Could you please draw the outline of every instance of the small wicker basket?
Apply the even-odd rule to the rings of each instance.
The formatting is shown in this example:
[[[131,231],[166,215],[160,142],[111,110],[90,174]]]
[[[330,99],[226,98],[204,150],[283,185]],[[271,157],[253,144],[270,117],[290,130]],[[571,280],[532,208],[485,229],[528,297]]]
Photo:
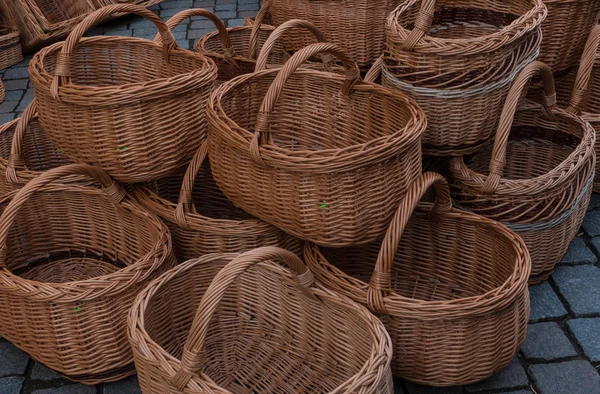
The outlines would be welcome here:
[[[5,69],[22,61],[23,59],[22,50],[19,37],[20,31],[9,26],[0,25],[0,69]]]

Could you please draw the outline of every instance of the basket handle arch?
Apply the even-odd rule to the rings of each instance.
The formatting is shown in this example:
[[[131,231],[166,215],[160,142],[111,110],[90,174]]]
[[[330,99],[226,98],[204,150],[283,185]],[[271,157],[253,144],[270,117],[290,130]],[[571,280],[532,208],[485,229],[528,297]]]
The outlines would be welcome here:
[[[22,155],[22,146],[25,134],[29,125],[37,115],[38,108],[37,107],[37,103],[34,98],[31,103],[26,107],[19,120],[16,126],[11,145],[11,151],[9,155],[6,171],[6,177],[9,182],[16,184],[19,182],[16,168],[27,168]]]
[[[174,217],[175,221],[181,228],[189,230],[190,226],[187,222],[186,213],[195,213],[195,208],[193,202],[193,191],[196,177],[202,165],[208,154],[208,142],[206,139],[196,152],[189,165],[185,173],[180,190],[177,206],[174,213]]]
[[[554,78],[550,67],[544,63],[539,61],[534,61],[523,69],[517,76],[513,82],[508,94],[500,117],[499,124],[495,137],[494,144],[490,160],[488,175],[485,180],[481,185],[480,192],[484,194],[489,194],[494,193],[497,189],[503,176],[506,163],[506,151],[513,122],[516,111],[521,98],[528,87],[531,80],[536,74],[540,73],[542,78],[543,90],[542,104],[544,112],[549,119],[554,120],[555,118],[553,111],[556,105],[556,98]]]
[[[322,53],[329,53],[342,61],[345,72],[345,78],[342,87],[342,93],[349,96],[355,84],[361,80],[360,71],[357,64],[338,46],[332,43],[315,43],[302,48],[289,59],[278,72],[274,80],[270,86],[262,102],[257,115],[254,134],[250,144],[250,155],[253,161],[258,165],[266,167],[266,163],[263,160],[260,153],[260,143],[267,143],[269,139],[270,121],[271,114],[277,102],[283,91],[285,83],[298,68],[310,58]]]
[[[21,207],[38,192],[48,185],[63,178],[74,175],[80,175],[87,176],[101,184],[101,188],[112,201],[115,204],[119,204],[127,195],[125,189],[100,168],[85,164],[72,164],[48,170],[26,184],[19,190],[8,204],[0,217],[0,268],[5,268],[6,244],[10,228],[14,222]]]
[[[248,44],[248,49],[247,56],[252,59],[256,59],[256,54],[258,43],[259,33],[269,11],[270,5],[270,0],[265,0],[262,4],[260,9],[255,17],[254,23],[247,28],[251,28]]]
[[[255,72],[263,70],[267,68],[267,60],[276,42],[288,31],[295,28],[301,28],[306,30],[314,36],[318,42],[326,42],[326,37],[312,22],[299,19],[294,19],[285,22],[276,28],[269,36],[263,45],[256,62]],[[330,54],[322,54],[322,62],[327,65],[331,63],[333,59]],[[251,47],[250,53],[254,53],[255,49]]]
[[[406,39],[403,44],[403,49],[409,51],[413,51],[421,39],[428,34],[432,26],[436,4],[436,0],[422,0],[420,8],[415,19],[412,31],[408,34]]]
[[[204,361],[204,346],[210,321],[219,304],[229,287],[233,283],[244,273],[252,267],[266,260],[274,260],[284,265],[296,274],[295,280],[302,293],[313,300],[317,299],[310,288],[314,280],[313,274],[300,258],[291,252],[277,247],[269,246],[255,249],[240,255],[227,264],[215,277],[203,296],[194,318],[183,352],[179,368],[169,383],[182,393],[189,382],[201,369]]]
[[[364,78],[364,81],[367,82],[372,83],[376,83],[377,78],[381,76],[383,64],[383,56],[379,56],[375,61],[370,68]]]
[[[90,14],[78,24],[71,32],[63,44],[61,51],[57,54],[55,73],[51,86],[50,93],[54,99],[59,99],[59,89],[61,85],[69,83],[71,74],[70,65],[71,56],[84,34],[91,28],[99,23],[104,21],[110,15],[121,13],[131,13],[145,18],[151,21],[157,28],[162,38],[162,44],[163,46],[162,55],[165,61],[168,62],[170,52],[178,47],[174,37],[171,31],[159,16],[142,6],[130,4],[114,4],[98,9]]]
[[[584,103],[584,100],[589,88],[589,84],[593,70],[596,56],[600,45],[600,25],[596,25],[592,30],[585,46],[582,56],[567,110],[568,112],[579,115],[583,112],[581,108]]]
[[[387,314],[385,305],[384,298],[391,288],[391,270],[400,241],[408,223],[418,203],[432,186],[437,197],[429,213],[429,219],[435,222],[441,215],[451,211],[452,204],[448,182],[442,175],[432,172],[426,172],[414,181],[397,209],[384,237],[377,259],[374,271],[370,280],[367,293],[367,304],[371,310]]]

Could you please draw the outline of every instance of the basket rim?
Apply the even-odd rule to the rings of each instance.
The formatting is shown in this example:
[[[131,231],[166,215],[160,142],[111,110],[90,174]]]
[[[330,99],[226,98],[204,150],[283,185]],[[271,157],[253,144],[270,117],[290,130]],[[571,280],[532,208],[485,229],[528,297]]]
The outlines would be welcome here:
[[[188,260],[165,272],[155,279],[138,294],[129,312],[127,333],[135,353],[144,358],[144,362],[157,361],[159,365],[154,365],[154,368],[160,369],[162,376],[167,374],[162,364],[166,362],[176,371],[182,362],[163,349],[147,332],[144,324],[146,309],[152,304],[152,300],[162,287],[167,285],[171,279],[194,268],[208,264],[216,260],[226,259],[230,262],[235,258],[241,255],[241,253],[211,253],[195,259]],[[391,363],[391,352],[392,342],[381,321],[369,312],[367,308],[353,301],[349,298],[331,291],[315,283],[311,290],[319,302],[327,301],[355,311],[357,318],[362,318],[371,333],[371,352],[363,368],[343,383],[348,384],[358,380],[362,371],[366,367],[372,367],[373,357],[380,355],[376,348],[377,338],[383,338],[389,347],[390,351],[387,364]],[[199,380],[199,376],[195,375],[190,382],[201,382],[217,392],[222,392],[223,388],[217,385],[209,376],[207,380]],[[256,265],[270,269],[286,273],[290,273],[287,269],[275,263],[269,264],[263,262]],[[141,342],[145,346],[140,346]]]
[[[19,39],[20,32],[18,29],[8,25],[0,24],[0,45],[18,43]]]
[[[523,39],[523,37],[539,28],[547,15],[547,8],[542,0],[529,0],[531,4],[529,11],[523,14],[499,31],[486,35],[470,38],[438,38],[426,35],[417,43],[413,52],[418,53],[432,54],[453,56],[460,55],[469,55],[493,52],[502,47],[508,46],[516,41]],[[387,40],[403,43],[412,31],[404,28],[398,21],[399,16],[419,0],[407,0],[391,12],[386,20],[385,27]]]
[[[533,194],[538,195],[562,185],[580,172],[583,167],[587,164],[594,151],[596,132],[589,122],[576,115],[571,114],[557,107],[553,109],[554,115],[579,125],[583,132],[580,143],[569,155],[566,159],[557,166],[546,173],[536,177],[527,179],[510,179],[502,177],[495,192],[487,196],[491,197],[495,195],[512,196],[521,196],[525,194]],[[467,165],[464,156],[450,158],[449,167],[453,177],[459,182],[470,188],[480,188],[485,182],[488,176],[476,172]],[[526,102],[517,110],[516,114],[531,111],[543,114],[542,106],[531,102]]]
[[[492,309],[502,309],[511,303],[527,289],[528,278],[532,268],[530,255],[524,242],[516,233],[500,223],[476,214],[453,208],[448,212],[439,213],[441,218],[465,221],[486,227],[507,240],[513,245],[517,258],[512,274],[499,286],[480,295],[441,301],[427,301],[402,296],[394,292],[382,297],[389,316],[403,318],[409,318],[427,321],[446,319],[457,319],[467,316],[473,316],[487,313]],[[345,284],[352,286],[360,284],[360,288],[353,289],[352,299],[364,305],[367,304],[367,295],[368,283],[353,277],[347,274],[325,258],[321,252],[319,246],[311,242],[305,242],[304,259],[307,265],[315,274],[316,279],[327,285],[322,279],[322,272],[327,272],[321,267],[326,266],[336,273],[326,275],[337,281],[343,280]],[[432,203],[420,202],[413,213],[426,214],[434,207]]]
[[[193,59],[203,62],[203,66],[188,72],[171,77],[154,79],[143,82],[126,83],[121,85],[103,86],[94,86],[70,84],[66,84],[60,87],[59,100],[63,102],[85,106],[99,106],[122,105],[127,102],[137,102],[147,100],[157,100],[164,96],[173,96],[184,92],[196,90],[213,83],[217,76],[217,67],[213,60],[200,54],[178,47],[170,52],[171,57],[176,56]],[[50,92],[55,76],[51,75],[44,67],[44,62],[47,57],[57,56],[66,42],[62,41],[43,48],[34,55],[29,65],[30,78],[34,84],[37,91]],[[107,46],[118,43],[128,43],[146,46],[150,50],[161,52],[163,48],[162,44],[144,38],[113,36],[94,36],[82,38],[76,48],[81,48],[87,45],[96,47]]]
[[[364,81],[354,84],[353,90],[377,96],[383,96],[390,100],[395,100],[402,103],[413,116],[403,128],[389,135],[381,136],[364,143],[352,145],[344,148],[333,148],[311,151],[305,149],[294,151],[271,144],[263,144],[259,147],[263,161],[269,165],[282,169],[319,173],[344,170],[350,168],[361,167],[383,161],[400,153],[419,141],[427,123],[425,115],[414,99],[402,92]],[[229,140],[238,149],[249,151],[253,133],[237,125],[222,109],[219,104],[222,97],[237,88],[279,72],[283,68],[277,67],[239,76],[222,84],[213,91],[207,104],[206,110],[210,133]],[[308,68],[298,68],[293,75],[309,79],[317,79],[327,83],[339,85],[341,91],[346,76]],[[220,129],[229,130],[223,134]],[[221,127],[213,127],[216,123]]]

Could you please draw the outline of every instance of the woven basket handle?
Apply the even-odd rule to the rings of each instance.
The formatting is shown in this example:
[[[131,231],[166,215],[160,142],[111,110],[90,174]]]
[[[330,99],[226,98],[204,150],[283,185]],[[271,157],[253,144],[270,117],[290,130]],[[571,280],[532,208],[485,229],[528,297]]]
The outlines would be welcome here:
[[[148,19],[156,25],[162,38],[163,48],[163,57],[168,63],[170,51],[177,47],[173,34],[161,18],[151,11],[139,5],[127,4],[115,4],[104,7],[93,12],[84,19],[74,28],[65,41],[60,52],[57,56],[55,74],[50,90],[51,96],[55,99],[59,99],[59,94],[58,90],[61,85],[69,83],[71,72],[70,68],[71,56],[76,47],[85,33],[91,28],[99,23],[104,21],[111,15],[121,13],[131,13]]]
[[[119,204],[126,196],[126,191],[107,174],[102,170],[96,167],[85,164],[72,164],[49,170],[26,184],[16,193],[5,209],[0,217],[0,268],[5,268],[6,245],[9,231],[21,207],[36,193],[51,183],[65,177],[77,174],[87,176],[95,180],[102,186],[102,190],[106,192],[107,196],[112,199],[115,204]]]
[[[279,72],[270,86],[264,98],[257,115],[255,128],[255,132],[250,144],[250,154],[255,163],[259,165],[266,166],[261,156],[259,147],[260,143],[268,143],[270,136],[270,118],[277,101],[282,93],[286,82],[297,69],[310,58],[318,54],[326,52],[333,55],[342,61],[346,73],[344,82],[342,88],[342,93],[346,95],[350,94],[354,85],[360,80],[360,72],[358,67],[340,47],[331,43],[316,43],[305,47],[298,51],[287,61]]]
[[[35,98],[26,108],[23,113],[16,126],[12,141],[10,154],[8,160],[6,172],[6,177],[9,183],[17,184],[19,181],[17,175],[16,169],[21,168],[25,169],[26,165],[22,155],[22,145],[24,137],[28,127],[37,115],[37,104]]]
[[[182,228],[190,230],[190,227],[187,222],[186,214],[196,212],[193,202],[193,191],[196,177],[208,153],[208,141],[205,141],[196,152],[187,169],[181,187],[177,206],[175,210],[174,217],[177,224]]]
[[[260,31],[265,19],[266,19],[270,6],[270,1],[265,1],[262,5],[254,19],[254,23],[248,27],[251,27],[251,31],[249,39],[249,43],[247,56],[252,59],[256,59],[256,53],[258,44],[259,34]]]
[[[326,39],[322,32],[311,22],[304,20],[294,19],[286,22],[279,26],[273,31],[265,42],[257,59],[255,68],[255,72],[263,70],[267,68],[267,60],[275,44],[281,37],[284,34],[288,31],[294,28],[302,28],[310,32],[316,38],[318,42],[326,42]],[[327,53],[322,55],[322,60],[324,64],[331,64],[333,60],[330,54]]]
[[[210,321],[218,306],[228,289],[242,274],[255,265],[271,259],[282,263],[298,274],[295,279],[302,292],[312,299],[316,299],[310,288],[313,282],[313,274],[305,265],[300,258],[293,253],[277,247],[261,247],[240,255],[225,266],[215,277],[203,296],[191,327],[183,352],[180,367],[171,381],[171,385],[183,392],[188,383],[202,368],[204,361],[204,345]]]
[[[535,61],[525,67],[513,82],[506,99],[500,118],[498,129],[495,137],[494,144],[489,166],[489,173],[486,179],[482,184],[480,192],[484,194],[489,194],[494,193],[497,189],[501,180],[506,162],[506,151],[514,117],[519,103],[531,80],[536,74],[541,73],[543,86],[543,98],[542,102],[545,114],[551,119],[554,120],[553,108],[556,104],[555,84],[552,72],[549,66],[539,61]]]
[[[367,304],[371,310],[383,313],[387,313],[384,301],[384,297],[391,291],[391,268],[395,258],[399,243],[406,227],[417,205],[429,188],[433,186],[436,196],[436,200],[429,213],[430,220],[437,221],[440,215],[449,212],[452,206],[449,187],[446,179],[438,173],[428,172],[422,175],[412,184],[396,212],[385,235],[369,285],[367,299]]]
[[[568,112],[580,115],[582,111],[581,108],[588,89],[591,76],[600,44],[600,25],[596,25],[591,32],[586,44],[581,60],[567,111]]]
[[[366,82],[375,83],[377,79],[378,78],[379,78],[382,72],[383,61],[383,57],[381,55],[373,64],[365,76],[364,81]]]
[[[415,19],[413,30],[408,35],[403,44],[403,49],[409,51],[413,51],[421,39],[428,34],[431,28],[435,12],[436,0],[422,0],[421,7]]]

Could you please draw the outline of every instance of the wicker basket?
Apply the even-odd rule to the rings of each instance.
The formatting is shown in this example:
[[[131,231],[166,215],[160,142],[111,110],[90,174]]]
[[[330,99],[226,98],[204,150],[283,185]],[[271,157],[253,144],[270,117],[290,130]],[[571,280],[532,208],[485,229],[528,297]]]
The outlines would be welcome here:
[[[399,89],[411,95],[425,112],[429,125],[423,136],[423,150],[425,154],[440,156],[457,156],[475,152],[492,137],[497,127],[502,107],[511,83],[519,72],[537,57],[541,42],[540,25],[547,12],[541,0],[493,0],[484,2],[468,0],[457,3],[444,2],[436,6],[435,0],[409,0],[401,4],[389,17],[386,24],[387,42],[382,69],[382,85]]]
[[[402,0],[349,0],[345,1],[333,0],[316,1],[312,0],[271,0],[270,11],[274,25],[278,26],[289,20],[296,19],[308,20],[316,25],[325,35],[329,41],[338,45],[363,69],[368,68],[375,59],[381,55],[385,42],[385,33],[384,26],[386,17]],[[296,51],[314,42],[310,37],[291,35],[285,38],[283,42],[286,49]]]
[[[279,394],[302,393],[336,393],[393,394],[393,387],[390,362],[392,352],[390,339],[381,322],[359,304],[312,285],[312,275],[297,256],[283,249],[265,247],[242,254],[211,254],[182,264],[152,283],[137,299],[130,313],[129,337],[133,349],[141,387],[145,394],[182,393],[260,393]]]
[[[421,171],[420,137],[426,123],[424,115],[415,103],[400,92],[394,91],[369,83],[360,82],[358,67],[334,44],[314,44],[300,50],[280,69],[265,70],[237,78],[214,90],[207,108],[210,140],[209,152],[213,175],[219,187],[235,205],[299,238],[330,246],[342,246],[367,242],[381,235],[408,187]],[[345,64],[346,76],[298,67],[317,54],[328,52],[333,54]]]
[[[89,165],[75,164],[49,170],[20,189],[5,196],[2,201],[0,223],[0,335],[31,355],[36,360],[74,380],[89,384],[117,380],[134,373],[133,360],[126,333],[127,315],[136,295],[152,280],[175,264],[168,230],[157,217],[142,208],[102,171]],[[102,185],[102,189],[77,185],[66,185],[53,182],[76,175],[89,176]]]
[[[598,21],[600,10],[600,0],[578,0],[574,1],[556,0],[543,0],[549,12],[547,18],[542,25],[543,39],[539,60],[549,65],[555,73],[560,72],[577,65],[583,51],[585,43],[592,29]]]
[[[341,249],[321,248],[309,243],[305,248],[305,261],[317,280],[328,288],[365,305],[381,319],[392,339],[394,350],[392,368],[393,374],[418,383],[437,386],[462,385],[482,380],[509,364],[525,338],[529,314],[529,298],[527,280],[531,267],[529,255],[521,239],[501,224],[474,214],[453,209],[446,180],[438,174],[426,173],[415,182],[395,214],[383,241]],[[435,204],[425,203],[417,204],[431,185],[436,193]]]
[[[241,253],[262,246],[281,246],[300,254],[302,246],[299,240],[268,224],[252,217],[233,205],[217,187],[212,177],[206,156],[208,151],[208,143],[204,142],[189,165],[184,177],[171,177],[149,183],[148,185],[135,187],[135,196],[140,203],[160,217],[168,226],[172,235],[174,252],[180,262],[211,253]]]
[[[66,154],[77,161],[100,166],[116,179],[125,182],[141,182],[164,177],[185,166],[192,158],[206,132],[205,105],[217,75],[215,63],[199,54],[178,48],[170,31],[158,16],[142,7],[133,5],[112,5],[94,12],[75,28],[64,43],[58,43],[42,49],[31,60],[29,71],[35,90],[40,123],[54,144]],[[129,12],[148,18],[156,25],[163,36],[163,45],[140,38],[103,36],[80,38],[88,29],[112,14]]]
[[[22,61],[23,59],[22,50],[19,38],[19,31],[9,26],[0,25],[0,69],[5,69]]]
[[[579,228],[589,201],[591,184],[595,165],[595,134],[593,128],[581,118],[554,107],[555,97],[553,78],[550,68],[541,62],[535,62],[529,66],[517,77],[508,96],[495,142],[469,158],[452,158],[450,168],[455,182],[454,197],[461,206],[484,216],[504,223],[524,238],[532,256],[532,272],[530,282],[535,283],[549,276],[566,251],[567,247]],[[541,72],[544,84],[544,107],[528,103],[516,112],[517,104],[530,80],[537,72]]]

